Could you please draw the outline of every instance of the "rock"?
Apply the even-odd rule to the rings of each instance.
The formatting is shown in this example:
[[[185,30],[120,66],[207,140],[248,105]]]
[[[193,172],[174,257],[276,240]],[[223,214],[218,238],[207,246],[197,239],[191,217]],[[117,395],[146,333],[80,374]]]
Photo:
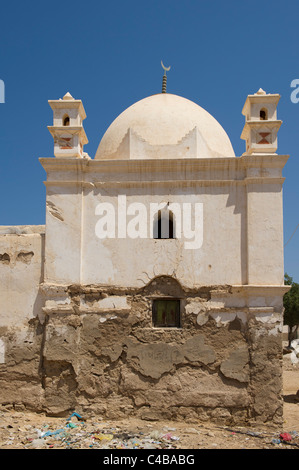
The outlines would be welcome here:
[[[194,428],[187,428],[185,432],[189,434],[200,434],[200,431]]]

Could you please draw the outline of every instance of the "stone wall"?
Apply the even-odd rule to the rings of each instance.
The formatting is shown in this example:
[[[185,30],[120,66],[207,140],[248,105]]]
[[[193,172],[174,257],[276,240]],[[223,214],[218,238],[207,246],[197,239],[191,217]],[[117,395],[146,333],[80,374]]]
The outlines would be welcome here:
[[[21,406],[61,417],[74,410],[87,416],[92,412],[109,419],[132,416],[148,419],[210,420],[230,424],[241,424],[255,422],[281,424],[282,416],[281,382],[282,372],[281,328],[281,298],[274,289],[259,288],[259,294],[254,290],[224,286],[203,287],[199,289],[185,289],[173,278],[161,275],[141,289],[125,289],[100,286],[61,286],[44,284],[41,288],[45,300],[42,314],[28,323],[26,333],[16,330],[7,331],[6,340],[5,363],[0,364],[0,403]],[[152,301],[157,298],[181,298],[182,328],[152,328]]]

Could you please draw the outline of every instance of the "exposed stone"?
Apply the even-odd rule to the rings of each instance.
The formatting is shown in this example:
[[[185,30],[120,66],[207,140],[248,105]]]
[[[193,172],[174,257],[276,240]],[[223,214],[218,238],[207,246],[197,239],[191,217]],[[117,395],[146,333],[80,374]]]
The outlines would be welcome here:
[[[200,362],[204,364],[209,364],[215,361],[215,354],[213,349],[209,347],[204,344],[205,340],[203,335],[197,335],[187,340],[183,347],[183,351],[186,358],[191,362]]]
[[[227,377],[237,380],[240,382],[249,382],[249,357],[248,348],[243,346],[231,352],[227,359],[222,362],[220,368],[221,372]]]
[[[203,326],[209,319],[209,318],[208,314],[204,313],[200,314],[198,314],[197,319],[197,323],[199,326]]]
[[[174,365],[183,361],[184,357],[182,353],[178,347],[167,344],[160,343],[154,344],[140,344],[132,341],[128,341],[127,344],[128,349],[127,356],[129,363],[143,374],[151,377],[157,379],[166,372],[169,372],[174,369]]]

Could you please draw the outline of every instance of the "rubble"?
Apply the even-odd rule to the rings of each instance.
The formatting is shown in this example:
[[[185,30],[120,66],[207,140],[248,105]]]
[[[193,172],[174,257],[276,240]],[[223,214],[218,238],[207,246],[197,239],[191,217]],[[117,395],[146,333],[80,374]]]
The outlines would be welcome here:
[[[299,448],[299,433],[293,430],[284,433],[266,428],[261,430],[242,427],[217,426],[210,423],[193,423],[192,427],[184,422],[164,422],[158,421],[149,423],[141,420],[133,419],[118,421],[107,421],[95,416],[96,417],[86,419],[75,413],[67,418],[55,418],[32,413],[16,412],[11,410],[0,412],[0,449],[109,449],[113,451],[125,449],[141,450],[158,449],[168,450],[177,449],[204,449],[215,448],[248,449]]]

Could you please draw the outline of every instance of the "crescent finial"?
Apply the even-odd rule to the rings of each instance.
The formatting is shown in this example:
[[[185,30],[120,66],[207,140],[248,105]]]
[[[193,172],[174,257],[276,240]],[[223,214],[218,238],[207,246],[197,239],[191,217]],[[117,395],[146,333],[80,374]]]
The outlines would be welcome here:
[[[164,73],[166,76],[166,71],[169,71],[171,67],[169,66],[170,67],[165,67],[161,59],[161,63],[163,70],[164,68]]]

